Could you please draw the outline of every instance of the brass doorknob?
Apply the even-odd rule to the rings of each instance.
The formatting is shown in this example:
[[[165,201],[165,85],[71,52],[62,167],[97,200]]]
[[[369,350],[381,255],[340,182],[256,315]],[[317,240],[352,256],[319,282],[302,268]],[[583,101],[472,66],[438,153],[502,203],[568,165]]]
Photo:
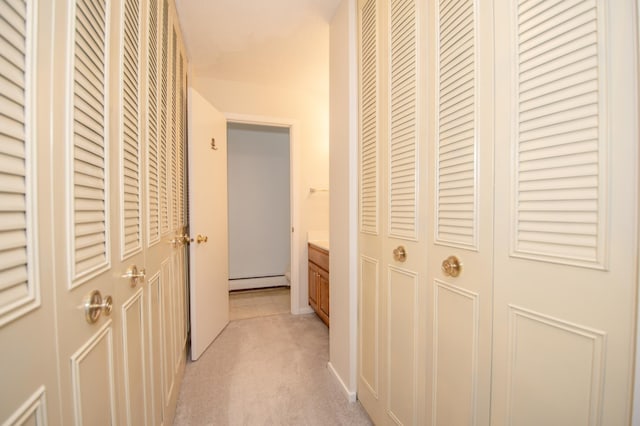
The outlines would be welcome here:
[[[208,241],[208,236],[204,236],[200,234],[198,234],[196,238],[196,242],[199,244],[203,243]]]
[[[450,256],[442,262],[442,269],[443,273],[447,276],[456,277],[460,274],[461,270],[461,264],[456,256]]]
[[[404,262],[406,260],[407,254],[405,249],[404,246],[398,246],[397,248],[393,250],[393,255],[395,260],[400,262]]]
[[[138,269],[136,265],[131,265],[127,270],[121,277],[129,279],[131,287],[135,287],[138,282],[143,281],[146,275],[146,270],[143,268]]]
[[[97,290],[93,290],[85,301],[84,306],[86,321],[91,324],[97,322],[102,312],[106,315],[110,315],[113,307],[113,300],[111,296],[105,296],[103,300],[101,293]]]

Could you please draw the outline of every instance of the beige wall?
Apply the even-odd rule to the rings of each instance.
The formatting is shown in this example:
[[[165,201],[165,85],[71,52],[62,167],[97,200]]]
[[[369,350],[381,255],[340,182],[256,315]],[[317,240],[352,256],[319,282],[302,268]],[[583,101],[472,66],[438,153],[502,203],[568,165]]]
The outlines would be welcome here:
[[[296,231],[299,249],[298,274],[299,291],[298,296],[299,305],[298,309],[304,312],[308,307],[308,288],[306,239],[309,231],[329,231],[329,195],[325,192],[309,195],[309,187],[328,187],[329,175],[329,132],[328,113],[329,109],[328,82],[328,24],[326,43],[314,47],[319,55],[325,55],[327,67],[323,69],[315,69],[307,78],[312,80],[319,79],[326,81],[325,90],[304,91],[297,87],[266,86],[249,82],[242,82],[192,76],[191,85],[219,110],[225,114],[266,117],[295,123],[292,133],[293,141],[292,154],[297,160],[297,181],[293,184],[297,187],[298,209],[297,215],[299,227]],[[296,81],[300,81],[300,76],[296,76]],[[281,71],[286,72],[286,65]]]
[[[355,0],[343,0],[331,21],[330,44],[330,190],[331,195],[330,218],[330,239],[331,243],[330,260],[330,307],[331,311],[330,350],[330,368],[342,383],[343,388],[351,400],[355,400],[356,385],[357,280],[357,164],[356,80],[355,21],[356,8]]]

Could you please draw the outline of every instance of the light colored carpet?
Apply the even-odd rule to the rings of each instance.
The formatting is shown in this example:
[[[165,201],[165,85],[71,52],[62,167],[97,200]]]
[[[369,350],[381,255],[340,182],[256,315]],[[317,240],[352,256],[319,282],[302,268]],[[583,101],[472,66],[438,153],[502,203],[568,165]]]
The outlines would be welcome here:
[[[328,353],[328,329],[314,314],[303,315],[280,314],[231,322],[197,362],[188,362],[180,392],[174,425],[293,425],[297,426],[334,425],[372,425],[360,403],[349,403],[331,372],[327,369]]]
[[[230,321],[290,312],[290,287],[279,287],[273,288],[232,292],[229,295],[229,317]]]

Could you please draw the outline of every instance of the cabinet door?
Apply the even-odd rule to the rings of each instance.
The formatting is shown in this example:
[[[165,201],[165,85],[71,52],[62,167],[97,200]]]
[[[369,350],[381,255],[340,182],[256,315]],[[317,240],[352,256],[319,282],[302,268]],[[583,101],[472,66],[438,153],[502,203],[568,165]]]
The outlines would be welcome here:
[[[308,271],[309,275],[308,277],[309,289],[309,304],[317,313],[318,309],[318,300],[317,279],[318,269],[316,265],[312,263],[309,263],[309,267]]]
[[[321,319],[329,326],[329,273],[322,269],[318,269],[317,282],[316,282],[318,298],[318,308],[317,312]]]

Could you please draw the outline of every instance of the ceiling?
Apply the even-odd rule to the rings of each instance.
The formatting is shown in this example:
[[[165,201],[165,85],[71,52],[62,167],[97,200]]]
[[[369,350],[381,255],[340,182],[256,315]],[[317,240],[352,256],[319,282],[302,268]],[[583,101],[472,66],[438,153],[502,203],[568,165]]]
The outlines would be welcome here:
[[[313,84],[307,76],[318,75],[313,71],[319,67],[328,71],[329,22],[341,0],[175,0],[192,72],[198,76],[233,81],[247,81],[257,84],[294,86]]]

